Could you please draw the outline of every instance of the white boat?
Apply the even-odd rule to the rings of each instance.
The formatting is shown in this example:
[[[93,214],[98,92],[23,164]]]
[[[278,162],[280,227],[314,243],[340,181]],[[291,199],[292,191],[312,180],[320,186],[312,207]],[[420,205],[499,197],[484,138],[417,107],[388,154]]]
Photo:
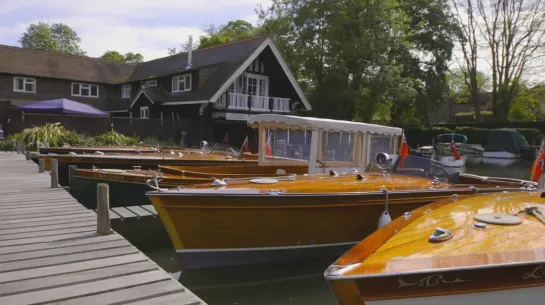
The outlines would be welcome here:
[[[461,157],[461,159],[457,160],[456,160],[454,156],[441,156],[438,161],[443,164],[447,165],[451,167],[457,168],[461,168],[465,167],[465,165],[467,157],[465,156]]]
[[[483,153],[483,157],[485,158],[489,158],[508,159],[517,159],[521,157],[521,155],[505,151],[486,151]]]

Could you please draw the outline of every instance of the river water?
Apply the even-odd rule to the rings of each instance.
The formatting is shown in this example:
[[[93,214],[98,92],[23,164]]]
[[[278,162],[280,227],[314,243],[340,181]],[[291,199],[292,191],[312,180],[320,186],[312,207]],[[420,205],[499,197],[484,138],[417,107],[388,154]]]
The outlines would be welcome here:
[[[337,305],[338,303],[323,277],[323,272],[336,258],[324,259],[324,260],[254,266],[248,267],[236,267],[208,270],[195,270],[185,271],[179,281],[210,305],[278,305],[282,304],[299,305]],[[465,168],[460,169],[460,171],[479,175],[525,179],[529,179],[532,161],[526,160],[478,159],[467,159]],[[173,273],[179,271],[174,251],[169,244],[163,243],[152,250],[144,250],[146,254],[167,271]]]

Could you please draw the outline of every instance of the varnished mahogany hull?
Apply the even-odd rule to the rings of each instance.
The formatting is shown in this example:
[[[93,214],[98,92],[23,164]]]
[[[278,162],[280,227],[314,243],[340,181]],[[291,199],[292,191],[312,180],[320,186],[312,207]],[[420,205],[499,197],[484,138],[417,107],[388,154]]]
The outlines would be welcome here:
[[[385,196],[379,193],[342,194],[261,195],[243,195],[215,194],[215,196],[196,194],[189,195],[153,193],[149,195],[163,222],[177,251],[181,266],[186,269],[278,261],[313,256],[340,254],[352,245],[377,229],[378,220],[384,208]],[[389,209],[392,219],[431,202],[449,197],[453,194],[469,193],[468,188],[407,192],[390,192]],[[482,191],[496,192],[500,189],[490,188]]]
[[[69,186],[69,166],[74,165],[78,168],[89,169],[95,166],[99,168],[122,169],[131,169],[135,166],[141,166],[142,169],[158,169],[158,165],[172,165],[195,166],[217,166],[230,164],[235,165],[254,165],[258,162],[251,160],[245,160],[247,161],[233,159],[229,160],[220,160],[212,159],[208,160],[204,159],[199,160],[191,159],[185,159],[173,160],[147,159],[143,157],[140,159],[125,159],[121,157],[113,159],[89,158],[80,158],[76,156],[74,157],[70,157],[58,158],[58,174],[59,184],[62,186]]]
[[[97,184],[101,183],[105,183],[109,185],[111,207],[121,207],[139,205],[147,205],[151,202],[145,194],[151,188],[146,184],[146,180],[153,179],[152,172],[142,171],[140,175],[134,175],[122,173],[75,169],[71,169],[70,174],[70,192],[72,196],[89,209],[96,209],[96,200]],[[262,177],[275,176],[276,169],[283,169],[289,174],[300,174],[306,172],[306,167],[298,166],[281,166],[277,167],[273,166],[263,167],[254,164],[254,166],[193,166],[165,167],[159,166],[159,169],[165,174],[158,183],[161,188],[166,188],[180,186],[185,186],[198,183],[211,183],[214,178],[220,179],[224,178],[257,177]],[[215,167],[221,174],[213,172]],[[240,172],[245,174],[236,174]]]
[[[466,224],[474,222],[472,216],[467,217],[455,213],[455,209],[473,216],[480,206],[475,205],[473,211],[470,204],[464,205],[464,198],[482,206],[496,199],[500,204],[487,206],[500,213],[511,214],[525,206],[541,206],[544,200],[539,200],[539,193],[513,193],[510,198],[505,194],[490,196],[461,196],[457,200],[445,199],[422,207],[413,211],[410,218],[398,218],[388,225],[376,231],[342,256],[324,273],[342,305],[428,305],[489,304],[510,305],[519,303],[541,305],[545,296],[545,253],[542,246],[544,238],[541,232],[544,224],[531,216],[522,216],[522,224],[507,226],[490,224],[484,231],[471,228]],[[451,213],[458,216],[455,226],[447,224],[448,220],[443,219],[441,227],[448,228],[456,235],[443,243],[428,244],[425,250],[410,243],[419,239],[419,233],[405,232],[416,221],[420,230],[429,231],[424,222],[417,221],[426,215],[439,222],[440,208],[445,215]],[[332,274],[333,268],[354,266],[340,275]],[[386,247],[388,242],[400,245],[399,249]],[[374,255],[391,258],[384,261],[378,259],[372,260]],[[396,234],[408,234],[395,239]]]

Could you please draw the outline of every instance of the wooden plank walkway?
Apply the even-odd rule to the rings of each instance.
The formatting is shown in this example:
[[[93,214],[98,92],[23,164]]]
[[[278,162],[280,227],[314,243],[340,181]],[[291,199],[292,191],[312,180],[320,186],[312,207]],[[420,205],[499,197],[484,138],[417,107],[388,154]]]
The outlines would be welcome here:
[[[118,234],[99,237],[96,233],[96,213],[83,207],[62,188],[50,189],[50,177],[47,173],[39,174],[37,165],[31,161],[26,161],[24,155],[0,152],[0,305],[39,304],[147,304],[206,305],[203,301],[188,290]],[[132,213],[145,215],[154,213],[141,206]]]

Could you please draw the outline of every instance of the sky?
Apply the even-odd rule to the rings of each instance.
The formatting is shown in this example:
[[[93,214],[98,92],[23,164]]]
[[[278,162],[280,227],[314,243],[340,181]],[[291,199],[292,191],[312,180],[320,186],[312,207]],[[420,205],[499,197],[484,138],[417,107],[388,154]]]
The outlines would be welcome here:
[[[255,12],[258,5],[268,6],[271,0],[78,0],[48,0],[45,6],[43,0],[0,0],[0,44],[15,46],[20,46],[18,40],[30,24],[39,22],[64,23],[72,27],[82,39],[81,47],[90,57],[98,57],[108,50],[115,50],[122,53],[131,52],[141,53],[146,60],[167,56],[168,48],[178,47],[188,40],[189,35],[193,35],[194,40],[204,34],[203,27],[209,24],[221,25],[233,20],[241,19],[257,25],[258,18]]]

